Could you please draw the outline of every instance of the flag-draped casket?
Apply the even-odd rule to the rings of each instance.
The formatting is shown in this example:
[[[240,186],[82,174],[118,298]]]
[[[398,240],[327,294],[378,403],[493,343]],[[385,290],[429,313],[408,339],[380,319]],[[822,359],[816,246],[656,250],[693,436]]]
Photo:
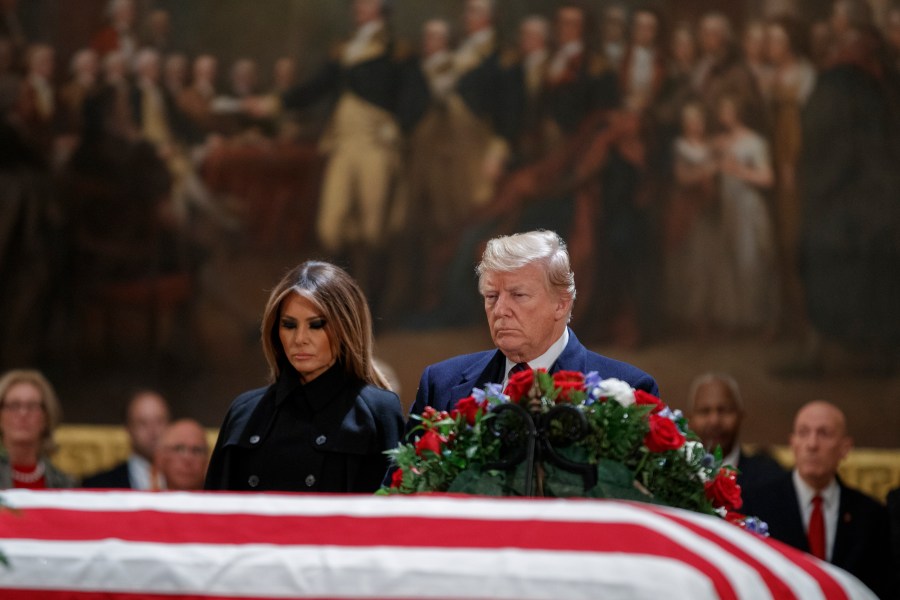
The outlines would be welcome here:
[[[104,491],[42,491],[10,490],[0,496],[11,509],[0,512],[0,549],[10,564],[0,568],[0,597],[7,600],[215,598],[554,599],[794,599],[871,599],[875,596],[848,573],[772,540],[763,539],[715,517],[636,503],[597,500],[509,499],[431,495],[405,497]]]

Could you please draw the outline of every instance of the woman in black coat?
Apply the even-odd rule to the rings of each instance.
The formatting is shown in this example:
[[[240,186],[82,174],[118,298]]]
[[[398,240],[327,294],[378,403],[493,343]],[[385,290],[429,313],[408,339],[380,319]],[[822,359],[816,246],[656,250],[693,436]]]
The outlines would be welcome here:
[[[271,385],[241,394],[232,404],[222,425],[207,473],[205,488],[212,490],[343,492],[370,493],[379,488],[390,460],[383,452],[397,446],[404,426],[401,406],[397,395],[387,390],[386,378],[373,366],[371,317],[366,300],[358,284],[343,270],[326,262],[308,261],[291,270],[272,291],[263,316],[262,345],[271,373]]]

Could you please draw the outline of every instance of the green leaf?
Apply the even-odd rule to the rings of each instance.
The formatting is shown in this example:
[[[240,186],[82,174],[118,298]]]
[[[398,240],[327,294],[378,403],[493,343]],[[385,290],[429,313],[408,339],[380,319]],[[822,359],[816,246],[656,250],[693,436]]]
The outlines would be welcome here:
[[[544,463],[544,496],[564,498],[565,497],[581,497],[585,494],[583,477],[579,474],[573,473],[558,467],[550,463]]]
[[[512,472],[507,475],[507,488],[510,495],[524,496],[529,495],[525,490],[525,478],[527,461],[523,461],[522,463],[518,464]]]
[[[600,459],[597,466],[598,482],[621,487],[633,487],[634,473],[621,462],[608,459]]]
[[[496,471],[481,472],[479,469],[472,468],[461,471],[450,485],[447,491],[453,493],[460,493],[493,496],[504,496],[504,483],[505,477]]]

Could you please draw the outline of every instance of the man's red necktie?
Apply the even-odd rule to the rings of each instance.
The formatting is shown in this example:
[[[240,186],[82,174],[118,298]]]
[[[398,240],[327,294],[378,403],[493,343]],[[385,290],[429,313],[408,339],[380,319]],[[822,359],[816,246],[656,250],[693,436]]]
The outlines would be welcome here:
[[[510,377],[515,374],[530,368],[528,363],[517,363],[510,369],[509,374]]]
[[[810,553],[823,560],[826,560],[826,542],[824,514],[822,508],[822,500],[821,496],[817,495],[812,500],[813,506],[808,527],[808,538]]]

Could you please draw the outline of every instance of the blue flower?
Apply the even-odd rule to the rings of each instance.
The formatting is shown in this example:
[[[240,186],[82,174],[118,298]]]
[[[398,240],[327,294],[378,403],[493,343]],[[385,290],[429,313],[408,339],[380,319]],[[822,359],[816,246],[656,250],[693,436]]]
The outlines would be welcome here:
[[[477,388],[473,388],[471,395],[476,401],[480,403],[484,401],[486,397],[486,391],[482,389]]]
[[[714,467],[715,461],[715,456],[710,453],[706,453],[702,458],[700,462],[703,467],[710,468]]]
[[[673,410],[667,406],[659,412],[659,416],[667,418],[677,423],[683,419],[683,412],[679,409]]]
[[[765,537],[769,535],[768,526],[766,522],[756,517],[749,516],[744,519],[745,530],[752,532]]]
[[[485,392],[490,396],[501,398],[505,396],[502,385],[498,383],[489,383],[485,385]]]

